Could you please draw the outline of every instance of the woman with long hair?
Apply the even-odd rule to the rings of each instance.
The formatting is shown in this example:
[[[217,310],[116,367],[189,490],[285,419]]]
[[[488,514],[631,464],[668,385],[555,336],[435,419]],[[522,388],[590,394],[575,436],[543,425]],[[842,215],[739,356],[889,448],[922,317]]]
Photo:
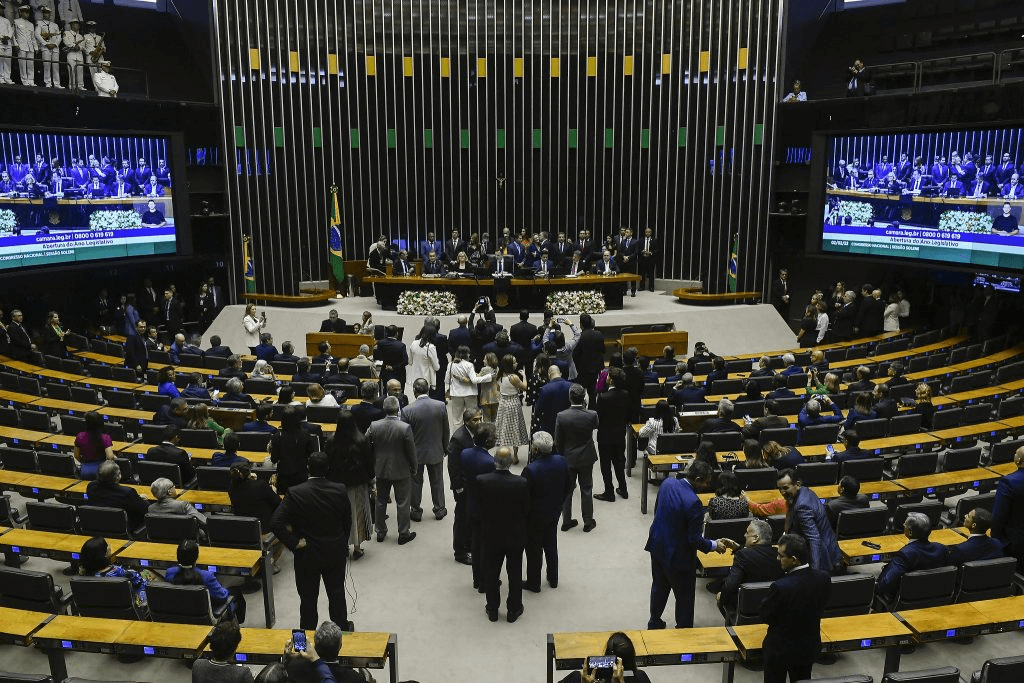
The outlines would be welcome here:
[[[425,379],[429,384],[431,391],[435,390],[437,373],[440,368],[436,345],[432,342],[438,330],[431,324],[424,324],[414,340],[408,347],[409,367],[407,378],[410,383],[419,378]]]
[[[708,518],[713,520],[722,519],[735,519],[749,516],[749,510],[747,502],[741,497],[739,484],[735,473],[728,470],[722,472],[718,478],[718,487],[715,495],[708,503]]]
[[[543,353],[539,353],[534,359],[532,373],[529,379],[528,388],[525,398],[525,404],[532,407],[535,403],[540,390],[548,382],[548,371],[551,363],[549,357]],[[534,410],[531,422],[531,432],[537,431],[539,423],[537,412]]]
[[[655,407],[655,415],[649,418],[640,431],[639,437],[649,439],[645,452],[649,455],[657,454],[657,441],[660,434],[677,432],[678,424],[673,406],[664,399],[660,399]]]
[[[497,378],[499,398],[496,421],[496,447],[507,446],[513,450],[513,464],[519,464],[518,447],[529,443],[529,434],[526,426],[520,397],[527,389],[526,383],[519,372],[518,363],[513,355],[507,354],[501,359]]]
[[[613,683],[624,683],[627,679],[633,683],[650,683],[650,679],[645,672],[637,668],[635,647],[627,634],[620,632],[615,632],[608,638],[604,652],[605,656],[614,656],[617,660],[612,669],[610,679],[600,679],[609,680]],[[585,683],[597,680],[595,676],[596,672],[589,670],[587,660],[584,660],[583,670],[570,672],[560,683]],[[629,672],[628,677],[625,672]]]
[[[877,417],[871,403],[871,392],[860,392],[855,394],[853,406],[849,411],[846,419],[843,424],[844,431],[853,428],[858,421],[870,419],[874,419]]]
[[[209,429],[215,432],[217,436],[218,443],[223,444],[225,436],[231,433],[231,430],[224,427],[217,422],[209,413],[209,408],[207,404],[203,403],[198,403],[190,407],[188,415],[187,428],[192,429]]]
[[[176,386],[175,381],[176,374],[174,366],[167,366],[160,368],[156,382],[158,388],[156,394],[169,396],[171,398],[176,398],[180,397],[180,393]]]
[[[127,578],[131,585],[134,608],[139,619],[148,620],[150,616],[146,594],[146,588],[150,582],[162,581],[162,577],[157,573],[149,569],[142,569],[126,568],[112,561],[109,545],[103,537],[92,537],[84,543],[81,549],[79,570],[81,575],[88,576],[119,578]]]
[[[250,349],[254,348],[260,344],[260,333],[266,326],[266,313],[257,319],[255,303],[246,304],[245,313],[242,319],[244,331],[245,343]]]
[[[490,352],[483,357],[483,366],[478,374],[486,374],[490,379],[478,385],[478,403],[486,422],[495,422],[500,395],[498,384],[498,378],[500,371],[498,356],[494,353]]]
[[[595,386],[596,393],[602,393],[606,390],[608,374],[611,368],[622,368],[623,366],[622,354],[619,352],[614,352],[609,359],[609,365],[600,371]]]
[[[353,560],[359,560],[364,553],[360,545],[369,540],[372,533],[372,523],[370,499],[370,487],[374,477],[374,459],[371,447],[363,433],[359,428],[354,415],[348,409],[339,411],[334,437],[325,448],[330,464],[327,480],[345,484],[352,511],[352,523],[348,543],[353,546]]]
[[[289,406],[284,409],[279,432],[272,437],[269,446],[271,462],[277,465],[277,485],[279,493],[284,494],[289,487],[305,481],[308,477],[307,464],[308,456],[316,450],[315,440],[303,426],[304,416],[298,407]]]
[[[817,308],[815,304],[806,306],[805,311],[800,323],[800,328],[797,334],[797,340],[801,348],[809,348],[815,346],[816,342],[817,312]]]
[[[96,478],[99,465],[105,460],[115,460],[115,455],[112,449],[112,437],[102,432],[103,418],[99,413],[92,411],[84,415],[85,430],[77,434],[74,443],[74,457],[80,466],[79,477],[84,480],[91,480]]]
[[[922,426],[926,429],[931,429],[932,425],[932,420],[935,409],[932,399],[932,391],[930,386],[925,383],[919,383],[915,389],[915,396],[916,404],[912,411],[922,415]]]

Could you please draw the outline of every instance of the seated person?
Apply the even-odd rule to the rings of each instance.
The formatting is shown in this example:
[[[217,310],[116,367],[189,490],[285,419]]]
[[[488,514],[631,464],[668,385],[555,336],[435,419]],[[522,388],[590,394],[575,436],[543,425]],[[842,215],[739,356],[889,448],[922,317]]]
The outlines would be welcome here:
[[[540,258],[535,261],[533,265],[536,275],[541,276],[551,276],[555,274],[556,269],[556,265],[550,258],[549,252],[547,249],[543,249],[540,254]]]
[[[867,392],[862,392],[854,394],[854,406],[848,410],[847,418],[844,422],[844,430],[850,430],[858,422],[862,420],[874,419],[878,416],[871,405],[871,394]]]
[[[888,384],[876,384],[872,392],[873,406],[875,413],[878,418],[891,418],[896,416],[898,412],[898,405],[896,401],[890,397],[890,390]]]
[[[111,437],[103,432],[103,416],[94,411],[90,411],[84,415],[85,429],[77,434],[74,443],[74,457],[80,468],[78,475],[80,479],[87,480],[95,479],[100,465],[104,461],[113,461],[116,457],[112,449],[113,443]]]
[[[824,352],[820,349],[813,349],[810,354],[810,362],[805,371],[809,373],[813,369],[821,373],[827,373],[829,369],[829,364],[825,357]]]
[[[323,374],[311,371],[312,365],[312,360],[308,357],[304,357],[297,362],[297,372],[292,377],[292,381],[298,383],[317,383],[321,382],[323,378]]]
[[[705,402],[706,390],[702,387],[695,386],[693,375],[687,372],[674,387],[668,398],[669,403],[680,410],[685,404]]]
[[[221,344],[221,338],[217,335],[213,335],[210,339],[211,347],[204,352],[205,356],[221,357],[226,358],[230,357],[232,353],[229,347]]]
[[[1003,188],[1001,195],[1002,197],[1010,199],[1020,199],[1024,198],[1024,185],[1020,181],[1020,177],[1018,173],[1011,174],[1010,180]]]
[[[276,434],[278,430],[274,426],[269,424],[268,421],[272,413],[271,405],[262,403],[256,407],[255,420],[247,422],[243,425],[242,431],[249,432],[262,432]]]
[[[718,488],[715,495],[709,502],[707,506],[707,518],[712,520],[741,518],[749,516],[748,504],[740,496],[740,488],[735,474],[729,470],[724,470],[718,479]]]
[[[209,659],[204,658],[196,659],[192,667],[192,677],[197,682],[207,682],[220,681],[234,683],[253,683],[253,674],[247,666],[235,663],[235,655],[241,639],[238,619],[223,621],[214,626],[209,638],[210,651],[211,655]],[[276,662],[263,669],[266,671],[272,667],[284,668],[280,663]],[[272,683],[269,676],[264,676],[261,671],[262,683]],[[285,672],[279,681],[283,683],[288,680]]]
[[[1011,204],[1008,202],[1004,202],[1002,208],[1002,213],[993,219],[992,233],[1006,236],[1010,236],[1019,234],[1019,225],[1017,217],[1013,216],[1011,212]]]
[[[338,407],[337,401],[333,394],[327,393],[321,385],[314,383],[307,386],[307,394],[309,399],[306,405],[309,406],[334,407]]]
[[[414,268],[410,263],[408,259],[408,251],[403,249],[398,252],[397,257],[392,262],[392,270],[393,276],[409,276],[414,274]]]
[[[772,390],[764,397],[767,399],[775,399],[792,398],[797,395],[788,387],[788,381],[785,375],[777,373],[772,381]]]
[[[164,187],[157,179],[156,175],[150,175],[148,181],[141,185],[140,190],[141,195],[145,197],[158,197],[163,196],[165,192]]]
[[[211,393],[206,387],[205,377],[200,372],[192,372],[189,377],[189,382],[186,388],[179,393],[183,398],[206,399],[212,399]]]
[[[735,401],[760,401],[763,397],[761,392],[758,387],[758,382],[751,380],[747,380],[744,384],[744,393],[737,396]]]
[[[212,571],[196,568],[199,555],[199,545],[195,540],[187,539],[179,543],[177,549],[177,565],[168,568],[165,572],[165,581],[175,585],[198,585],[207,587],[211,605],[215,610],[220,608],[234,596],[229,607],[230,614],[240,623],[245,621],[246,603],[241,591],[237,586],[229,589],[222,586]]]
[[[181,396],[175,384],[176,374],[174,366],[166,366],[161,368],[158,372],[156,383],[158,388],[157,395],[165,395],[175,399]]]
[[[739,587],[744,583],[773,581],[781,577],[783,573],[778,561],[777,551],[772,544],[772,530],[769,522],[759,519],[750,520],[744,535],[744,546],[735,551],[733,561],[728,574],[722,583],[717,598],[720,608],[730,611],[735,610]]]
[[[836,528],[840,513],[847,510],[867,509],[870,505],[867,495],[859,493],[861,484],[853,477],[848,475],[842,477],[838,485],[839,497],[826,501],[826,510],[832,529]]]
[[[740,428],[732,419],[734,411],[734,406],[733,402],[727,399],[722,399],[718,402],[717,411],[717,416],[706,420],[700,427],[699,432],[701,435],[709,433],[724,432],[739,432]]]
[[[922,428],[926,430],[931,429],[932,425],[932,420],[935,410],[934,404],[932,402],[932,391],[930,385],[923,383],[919,383],[915,389],[915,397],[916,403],[913,409],[913,413],[922,414]]]
[[[349,333],[350,331],[345,320],[340,318],[337,309],[330,309],[328,318],[322,321],[319,331],[331,333]]]
[[[619,683],[627,678],[633,683],[650,683],[650,679],[644,671],[637,668],[636,662],[635,647],[627,634],[620,632],[615,632],[609,637],[605,648],[604,656],[616,656],[616,665],[609,680]],[[589,683],[595,680],[593,674],[587,670],[585,665],[582,671],[572,671],[558,683]]]
[[[902,363],[898,361],[894,361],[889,365],[888,372],[889,379],[886,383],[890,388],[896,386],[909,384],[910,380],[906,379],[903,375],[904,367]]]
[[[962,181],[955,172],[951,172],[948,179],[942,188],[941,195],[954,197],[963,196],[965,193],[965,188]]]
[[[261,359],[255,362],[252,372],[250,374],[250,379],[262,379],[280,384],[276,377],[276,374],[269,361]]]
[[[346,358],[340,358],[337,363],[336,372],[324,378],[323,383],[325,385],[341,384],[358,386],[361,380],[349,371],[350,361]]]
[[[216,434],[218,443],[222,443],[225,436],[231,433],[230,429],[226,428],[217,422],[210,414],[208,405],[204,403],[199,403],[190,407],[187,428],[195,430],[211,430]]]
[[[429,275],[436,276],[446,275],[447,270],[443,262],[438,257],[437,252],[431,251],[422,265],[421,275],[425,276]]]
[[[144,525],[144,517],[149,507],[149,502],[144,499],[132,488],[120,485],[121,471],[116,462],[112,460],[106,460],[99,466],[96,480],[90,482],[86,488],[89,504],[104,507],[110,507],[122,509],[127,512],[130,529],[138,529]]]
[[[325,666],[329,669],[336,683],[363,683],[365,679],[354,669],[339,664],[339,655],[342,645],[343,627],[348,630],[351,625],[347,624],[340,626],[332,621],[324,621],[315,631],[313,642],[307,651],[312,650],[316,656],[316,660],[296,655],[286,655],[284,659],[288,674],[288,680],[292,683],[321,683],[323,679],[320,669]]]
[[[325,340],[318,343],[317,349],[320,354],[311,359],[313,364],[323,364],[328,372],[336,361],[336,360],[331,353],[331,344]]]
[[[594,274],[605,275],[611,275],[618,274],[619,270],[617,263],[611,255],[610,250],[604,250],[602,253],[601,259],[596,262],[593,267],[592,270]]]
[[[843,421],[844,417],[840,408],[827,396],[820,396],[822,397],[809,400],[801,410],[798,416],[798,428],[800,431],[800,438],[802,439],[803,429],[807,427],[822,424],[829,424]],[[823,406],[832,408],[834,414],[830,416],[824,416],[820,414]]]
[[[860,448],[860,438],[856,430],[851,428],[843,431],[839,438],[840,442],[845,445],[845,450],[836,453],[831,460],[840,463],[850,460],[860,460],[874,457],[873,452],[865,450]]]
[[[773,467],[780,471],[789,468],[795,469],[798,465],[802,464],[806,461],[796,447],[784,446],[774,441],[767,441],[761,448],[761,457],[766,466]]]
[[[669,367],[673,368],[677,365],[676,361],[674,348],[670,345],[666,345],[663,349],[663,355],[660,357],[653,360],[652,367]]]
[[[713,368],[711,372],[706,376],[705,387],[712,388],[713,384],[716,380],[723,380],[728,379],[728,373],[725,359],[719,356],[715,356],[712,361]]]
[[[580,250],[575,250],[572,254],[570,258],[565,261],[562,266],[562,270],[565,276],[573,277],[586,274],[588,271],[588,264]]]
[[[160,406],[154,415],[153,423],[159,425],[174,425],[180,428],[185,428],[187,424],[187,416],[188,406],[185,400],[179,396],[170,400],[170,402]]]
[[[960,566],[967,562],[982,560],[998,559],[1004,556],[1004,548],[1000,541],[987,535],[992,523],[992,513],[984,508],[978,507],[968,512],[964,519],[964,525],[970,533],[968,539],[961,543],[947,547],[947,564],[954,566]]]
[[[876,594],[880,596],[894,596],[898,591],[902,577],[909,572],[936,568],[947,566],[946,547],[939,543],[929,541],[931,526],[929,518],[922,513],[912,512],[908,514],[903,527],[905,536],[910,540],[883,568],[876,585]]]
[[[195,478],[195,472],[189,454],[178,446],[180,440],[179,429],[176,425],[167,425],[164,430],[162,443],[150,447],[146,454],[146,459],[150,461],[170,463],[178,465],[181,475],[182,483],[187,484]]]
[[[157,209],[156,202],[152,199],[147,202],[147,211],[142,213],[142,225],[145,227],[162,227],[166,225],[166,219],[163,213]]]
[[[202,528],[206,523],[206,517],[201,513],[190,503],[175,499],[175,485],[169,478],[160,477],[153,481],[150,487],[154,499],[149,508],[148,513],[183,515],[191,516],[197,520]]]
[[[294,344],[290,341],[285,341],[282,345],[281,352],[274,356],[273,361],[298,363],[300,359],[294,354]]]
[[[768,356],[762,356],[759,360],[756,368],[750,373],[750,377],[754,378],[755,377],[774,376],[775,373],[770,366],[770,360]]]
[[[242,361],[240,356],[236,354],[232,354],[227,357],[227,366],[218,371],[218,376],[225,377],[236,378],[243,382],[247,377],[246,373],[242,370]]]
[[[804,372],[803,368],[795,364],[795,356],[791,353],[787,353],[782,356],[784,367],[779,374],[786,376],[794,374],[799,374]]]
[[[857,368],[855,373],[856,381],[850,383],[847,387],[847,392],[851,395],[858,392],[872,392],[874,388],[874,383],[870,380],[871,372],[870,368],[862,365]]]
[[[101,537],[92,537],[83,544],[80,553],[80,573],[85,576],[107,577],[114,578],[126,578],[130,581],[136,615],[139,620],[148,620],[150,616],[146,594],[146,589],[149,583],[162,580],[159,574],[149,569],[137,568],[127,568],[112,561],[109,544]]]
[[[264,332],[260,334],[260,344],[252,348],[252,353],[257,359],[269,362],[275,359],[279,352],[273,344],[273,338],[271,333]]]
[[[264,542],[274,538],[270,531],[272,518],[274,512],[282,500],[270,484],[257,478],[250,464],[236,463],[230,470],[231,480],[228,491],[233,513],[240,516],[254,517],[260,520]]]
[[[243,382],[236,377],[232,377],[227,383],[225,389],[225,393],[221,398],[221,402],[235,402],[248,404],[252,407],[256,406],[255,400],[243,391],[244,387]]]
[[[472,264],[469,262],[467,253],[464,251],[459,251],[455,259],[449,264],[448,275],[470,276],[474,275],[475,270]]]
[[[782,410],[781,407],[776,399],[766,399],[764,403],[763,416],[757,418],[744,426],[741,431],[745,439],[752,439],[757,440],[760,434],[763,429],[770,429],[785,428],[789,426],[788,420],[785,416],[781,415]]]
[[[698,341],[694,346],[694,352],[692,356],[687,359],[687,371],[692,374],[696,374],[696,367],[698,363],[705,362],[712,362],[715,356],[709,349],[704,342]]]
[[[240,445],[238,436],[234,433],[228,433],[223,440],[223,451],[214,452],[211,459],[211,466],[216,467],[231,467],[237,464],[245,464],[249,466],[250,462],[247,458],[237,455]]]
[[[665,379],[665,384],[674,384],[680,382],[683,376],[687,371],[687,366],[685,361],[680,361],[675,364],[674,374]]]
[[[277,392],[277,398],[274,403],[282,405],[288,405],[299,406],[303,405],[302,402],[295,400],[295,391],[290,382],[284,382],[279,388]]]

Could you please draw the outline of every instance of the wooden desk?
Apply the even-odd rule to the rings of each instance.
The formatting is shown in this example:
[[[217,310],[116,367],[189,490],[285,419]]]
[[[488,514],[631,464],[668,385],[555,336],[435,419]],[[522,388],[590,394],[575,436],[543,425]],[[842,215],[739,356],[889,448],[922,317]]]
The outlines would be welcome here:
[[[642,636],[647,652],[643,660],[643,666],[690,664],[724,663],[728,673],[723,672],[723,681],[731,680],[733,663],[739,658],[739,650],[726,627],[704,627],[704,628],[644,630]]]
[[[70,453],[74,452],[74,448],[76,436],[64,434],[54,434],[43,441],[43,445],[49,445],[53,447],[53,450]],[[112,451],[119,452],[132,445],[132,442],[112,441]]]
[[[77,482],[63,491],[64,496],[70,500],[81,500],[88,501],[87,489],[89,481],[75,481]],[[134,490],[143,498],[147,500],[153,500],[153,495],[149,486],[132,484],[127,484],[121,483],[120,485],[129,487]]]
[[[908,543],[909,539],[903,533],[867,538],[850,539],[839,541],[839,546],[847,565],[865,564],[888,561]],[[933,529],[928,540],[948,546],[961,543],[966,539],[951,528]],[[862,545],[864,541],[874,542],[881,546],[879,550]]]
[[[987,466],[986,468],[1002,476],[1010,474],[1018,470],[1015,464],[1013,461],[1009,462]]]
[[[607,640],[615,631],[606,631],[602,632],[571,632],[548,634],[547,641],[547,655],[548,661],[547,682],[553,683],[555,670],[580,669],[586,657],[604,655]],[[643,630],[623,631],[633,643],[638,665],[647,654],[647,650],[643,637]]]
[[[860,493],[867,495],[869,499],[885,502],[896,499],[907,491],[902,485],[902,480],[883,480],[879,481],[864,482],[860,483]],[[821,499],[826,501],[839,497],[837,484],[812,487],[812,491]]]
[[[983,629],[982,633],[998,633],[1007,631],[1024,629],[1024,596],[1019,595],[1011,597],[982,601],[976,601],[971,604],[990,619],[991,623]]]
[[[371,356],[377,342],[372,335],[364,334],[356,334],[313,332],[307,332],[305,335],[306,355],[313,359],[320,354],[318,347],[320,342],[327,341],[331,346],[331,355],[337,358],[353,358],[359,354],[359,347],[364,344],[370,346]]]
[[[50,437],[55,435],[52,433],[4,426],[0,428],[0,440],[14,446],[33,448],[37,444],[41,443]]]
[[[78,479],[28,473],[15,483],[4,484],[5,489],[14,490],[26,498],[33,498],[42,501],[60,494],[80,481]]]
[[[30,645],[33,641],[32,634],[42,626],[54,618],[53,614],[16,609],[0,607],[0,642],[12,643],[23,646]]]
[[[874,456],[881,456],[889,453],[928,450],[939,445],[939,439],[929,433],[914,433],[910,434],[866,440],[861,443],[861,448],[866,451],[873,451]],[[826,445],[804,445],[797,447],[805,458],[824,457],[827,452]]]
[[[273,572],[269,570],[271,563],[262,550],[243,549],[200,546],[197,566],[219,574],[261,577],[263,591],[266,623],[267,628],[271,628],[276,620],[273,592]],[[177,564],[177,548],[176,544],[135,541],[116,551],[111,548],[111,554],[120,560],[134,561],[144,567],[166,568]],[[0,535],[0,543],[4,539]]]
[[[746,660],[757,659],[761,653],[764,638],[767,632],[767,624],[748,624],[746,625],[732,626],[728,628],[736,640],[741,656]]]
[[[636,346],[640,354],[646,358],[661,358],[665,346],[672,346],[677,356],[684,356],[688,350],[688,332],[681,330],[674,331],[635,333],[623,334],[620,341],[621,348],[626,349],[632,346]]]
[[[824,619],[821,624],[822,642],[822,650],[828,652],[846,652],[867,649],[884,648],[886,652],[883,674],[899,670],[901,647],[912,642],[913,636],[912,631],[893,614],[888,612]]]
[[[203,466],[210,465],[214,453],[223,452],[223,448],[212,448],[184,447],[196,465]],[[129,444],[125,444],[120,448],[114,448],[118,453],[130,456],[143,456],[156,444],[150,444],[139,442],[134,442]],[[239,456],[247,458],[256,466],[263,462],[269,454],[265,451],[238,451]]]
[[[232,504],[228,493],[224,491],[210,491],[190,489],[182,492],[175,498],[190,503],[198,509],[207,512],[230,512],[232,508]]]
[[[148,655],[177,658],[194,659],[199,658],[212,630],[212,626],[143,621],[132,624],[121,634],[116,645],[116,650],[120,653],[132,655]]]
[[[342,665],[357,668],[383,669],[387,663],[390,669],[390,681],[397,683],[398,666],[397,657],[397,634],[378,632],[346,632],[343,637],[339,660]],[[236,661],[248,664],[263,664],[279,661],[284,650],[285,643],[291,639],[292,634],[291,630],[279,629],[258,629],[242,627],[241,632],[241,640],[236,652]],[[314,640],[314,631],[306,631],[307,639],[311,644]]]
[[[11,407],[16,407],[20,405],[29,405],[40,399],[36,395],[4,390],[0,390],[0,402],[5,403]]]
[[[990,617],[976,608],[974,603],[964,603],[898,612],[898,617],[913,631],[918,642],[940,641],[960,637],[968,637],[981,634],[984,627],[991,624]]]
[[[906,495],[934,495],[945,497],[958,494],[973,489],[982,491],[994,487],[996,480],[1000,477],[999,473],[987,468],[979,468],[903,478],[897,480],[906,491]]]
[[[82,546],[91,536],[0,527],[0,552],[10,552],[66,562],[78,561]],[[130,542],[126,540],[107,538],[112,553],[116,553]]]
[[[976,424],[929,432],[932,436],[941,441],[943,446],[949,447],[960,446],[969,446],[979,439],[991,442],[1001,438],[1014,429],[1013,424],[1006,424],[1002,422],[989,421]]]

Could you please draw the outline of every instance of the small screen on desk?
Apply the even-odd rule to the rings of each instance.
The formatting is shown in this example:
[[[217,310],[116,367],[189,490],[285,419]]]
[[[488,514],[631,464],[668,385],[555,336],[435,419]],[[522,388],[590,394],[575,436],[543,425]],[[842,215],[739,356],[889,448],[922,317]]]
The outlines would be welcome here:
[[[680,662],[685,663],[692,662],[693,658],[693,654],[682,654],[680,658]]]
[[[74,552],[72,553],[71,554],[71,559],[74,560],[79,560],[80,558],[80,553]]]
[[[12,546],[11,548],[11,552],[16,554],[19,553],[20,553],[20,547],[16,546]]]
[[[880,494],[876,493],[874,493],[871,495],[871,499],[873,500],[877,500],[880,498]]]
[[[880,561],[881,555],[877,554],[873,554],[872,556],[871,554],[871,560],[874,562]]]
[[[145,655],[154,655],[155,653],[155,648],[150,646],[143,646],[143,651]]]
[[[948,629],[946,632],[946,637],[951,638],[956,636],[957,630],[955,629]]]
[[[235,657],[237,662],[238,661],[243,662],[247,661],[247,655],[242,653],[236,653]]]
[[[866,648],[871,647],[873,641],[870,639],[863,639],[861,642],[861,647]]]
[[[144,560],[140,560],[139,562],[141,566],[148,567],[150,563],[149,564],[149,560],[142,559]]]
[[[72,641],[65,640],[61,640],[61,647],[64,649],[70,649],[74,646],[73,645]]]

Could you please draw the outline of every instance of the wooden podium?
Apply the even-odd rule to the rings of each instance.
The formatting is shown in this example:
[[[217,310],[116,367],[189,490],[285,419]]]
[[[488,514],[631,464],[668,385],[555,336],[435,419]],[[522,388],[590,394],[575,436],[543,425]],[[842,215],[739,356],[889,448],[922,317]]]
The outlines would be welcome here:
[[[358,355],[360,346],[364,344],[368,345],[372,353],[376,343],[375,339],[370,335],[358,334],[330,333],[318,332],[307,332],[306,337],[306,355],[313,358],[319,355],[318,344],[324,340],[331,344],[331,354],[337,358],[352,358]]]

